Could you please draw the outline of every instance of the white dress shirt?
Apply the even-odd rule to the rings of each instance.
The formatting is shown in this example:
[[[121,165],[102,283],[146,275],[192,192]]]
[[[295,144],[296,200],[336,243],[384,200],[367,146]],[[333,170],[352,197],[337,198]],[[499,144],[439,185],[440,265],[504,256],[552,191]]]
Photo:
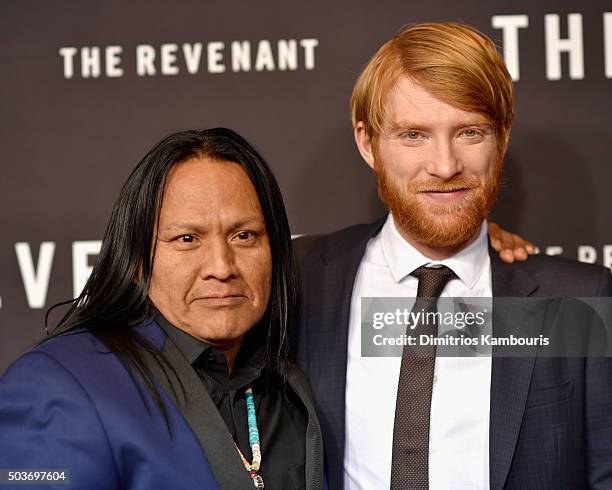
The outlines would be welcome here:
[[[442,293],[441,297],[492,297],[491,270],[488,249],[486,221],[482,226],[478,238],[467,247],[452,257],[441,261],[434,261],[424,256],[402,238],[390,214],[379,234],[370,240],[356,276],[351,305],[349,333],[346,398],[346,440],[344,460],[346,490],[364,490],[389,489],[390,485],[394,416],[401,361],[401,357],[361,357],[361,297],[417,297],[418,279],[409,274],[422,265],[446,265],[458,276],[449,282]],[[438,357],[435,366],[430,419],[429,458],[429,485],[431,490],[456,489],[489,489],[489,428],[491,357],[462,358]]]

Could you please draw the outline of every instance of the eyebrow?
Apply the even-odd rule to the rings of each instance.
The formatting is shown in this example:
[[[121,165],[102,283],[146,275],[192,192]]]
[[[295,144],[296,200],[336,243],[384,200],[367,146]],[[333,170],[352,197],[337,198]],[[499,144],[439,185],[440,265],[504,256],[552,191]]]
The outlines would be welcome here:
[[[193,230],[204,234],[207,230],[199,223],[189,222],[178,222],[172,223],[158,230],[161,232],[169,232],[187,230]],[[265,220],[257,216],[247,216],[247,217],[237,220],[230,224],[228,228],[234,230],[247,226],[251,226],[255,225],[260,226],[265,226]]]
[[[406,129],[421,131],[426,131],[430,129],[430,126],[425,125],[421,124],[413,123],[407,120],[401,121],[395,121],[391,123],[390,128],[390,132],[396,132],[402,130],[408,130]],[[476,116],[472,119],[467,119],[462,121],[458,124],[454,125],[454,129],[470,126],[486,126],[491,127],[491,123],[483,117]]]
[[[429,129],[425,126],[420,124],[414,124],[407,121],[394,121],[390,126],[390,130],[393,132],[408,129],[419,130],[423,131]]]

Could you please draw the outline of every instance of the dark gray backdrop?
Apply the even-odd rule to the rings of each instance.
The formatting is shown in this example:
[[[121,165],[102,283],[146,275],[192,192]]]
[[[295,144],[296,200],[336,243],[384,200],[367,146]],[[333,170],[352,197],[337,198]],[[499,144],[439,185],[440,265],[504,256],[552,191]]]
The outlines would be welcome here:
[[[53,2],[13,0],[4,3],[0,23],[2,170],[0,185],[0,371],[43,334],[44,309],[73,295],[73,250],[100,239],[119,188],[133,166],[156,141],[172,130],[224,125],[233,128],[255,143],[270,163],[283,189],[293,233],[323,233],[349,224],[373,220],[382,214],[371,174],[354,149],[347,105],[355,77],[379,45],[405,24],[424,21],[458,20],[477,26],[503,46],[503,31],[492,26],[494,16],[525,15],[530,26],[518,30],[520,79],[516,82],[517,114],[506,164],[506,184],[494,215],[501,224],[537,242],[545,252],[612,265],[612,168],[609,158],[612,74],[612,13],[612,4],[604,1],[466,1],[462,2],[368,1],[241,1]],[[574,64],[582,52],[584,75],[570,77],[569,54],[561,54],[561,79],[547,76],[546,14],[558,15],[561,39],[568,36],[568,14],[578,14],[583,36],[574,35]],[[294,39],[297,46],[297,69],[270,70],[255,71],[256,53],[261,40],[268,40],[276,57],[277,41]],[[250,71],[232,72],[230,45],[234,41],[250,41],[253,63]],[[151,45],[157,54],[155,76],[138,76],[134,53],[139,45]],[[82,48],[101,48],[101,76],[83,78],[80,63]],[[203,44],[202,60],[197,74],[189,74],[182,52],[182,44]],[[176,75],[162,75],[159,60],[162,44],[177,44]],[[121,77],[106,77],[105,50],[106,46],[121,46]],[[210,42],[224,42],[225,48],[219,50],[226,71],[209,74],[207,48]],[[72,77],[67,77],[60,48],[76,48]],[[318,46],[310,48],[310,64],[300,40],[317,39]],[[38,262],[41,243],[45,241],[43,261]],[[610,19],[606,33],[604,18]]]

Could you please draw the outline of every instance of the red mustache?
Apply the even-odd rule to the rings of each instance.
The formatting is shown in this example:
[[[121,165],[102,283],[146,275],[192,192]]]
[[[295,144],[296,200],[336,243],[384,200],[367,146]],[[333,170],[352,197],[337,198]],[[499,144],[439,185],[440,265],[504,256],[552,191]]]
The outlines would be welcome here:
[[[481,184],[479,180],[474,179],[457,178],[447,182],[418,183],[411,186],[411,190],[418,193],[431,192],[452,192],[462,190],[468,190],[480,187]]]

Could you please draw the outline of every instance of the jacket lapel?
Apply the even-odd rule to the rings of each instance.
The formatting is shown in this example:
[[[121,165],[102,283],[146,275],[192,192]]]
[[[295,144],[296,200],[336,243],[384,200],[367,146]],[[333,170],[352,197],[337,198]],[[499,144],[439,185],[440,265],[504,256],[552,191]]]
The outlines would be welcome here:
[[[145,358],[149,368],[159,382],[164,391],[188,423],[199,442],[210,465],[212,471],[221,489],[235,490],[253,490],[253,482],[245,470],[226,425],[197,374],[172,341],[166,337],[162,352],[175,372],[165,370],[152,357],[149,353],[145,353]]]
[[[302,371],[298,367],[290,366],[287,375],[287,380],[306,408],[308,415],[308,422],[306,438],[305,488],[315,490],[321,490],[323,487],[323,443],[321,431],[315,408],[312,402],[312,395],[307,381]]]
[[[535,347],[528,357],[515,358],[497,356],[495,347],[493,352],[491,380],[490,437],[490,490],[499,490],[503,489],[511,464],[521,425],[535,361]],[[502,263],[495,251],[490,249],[492,276],[492,290],[494,299],[493,314],[493,336],[502,331],[508,331],[509,321],[521,326],[521,330],[525,332],[525,327],[536,336],[541,332],[544,313],[543,309],[535,309],[515,303],[511,306],[503,304],[495,304],[495,298],[518,297],[527,297],[534,293],[538,286],[534,279],[515,266]]]
[[[253,490],[253,482],[248,476],[224,421],[197,374],[169,337],[162,338],[163,331],[154,323],[148,326],[154,328],[147,336],[158,348],[163,345],[162,352],[174,372],[165,370],[152,357],[148,351],[142,350],[147,365],[165,392],[185,419],[197,438],[206,456],[212,471],[221,489]],[[290,364],[286,379],[306,408],[308,415],[308,421],[306,439],[305,488],[313,490],[321,490],[323,486],[323,443],[320,428],[308,383],[304,375],[297,367]]]
[[[321,255],[323,269],[317,283],[321,288],[318,295],[319,305],[313,305],[318,314],[310,315],[310,309],[307,313],[309,319],[309,357],[308,362],[311,385],[315,387],[315,396],[319,411],[324,436],[330,488],[342,488],[345,439],[345,400],[349,322],[351,301],[355,279],[369,239],[376,235],[384,223],[384,219],[370,225],[360,227],[343,243],[333,243],[334,247]]]

